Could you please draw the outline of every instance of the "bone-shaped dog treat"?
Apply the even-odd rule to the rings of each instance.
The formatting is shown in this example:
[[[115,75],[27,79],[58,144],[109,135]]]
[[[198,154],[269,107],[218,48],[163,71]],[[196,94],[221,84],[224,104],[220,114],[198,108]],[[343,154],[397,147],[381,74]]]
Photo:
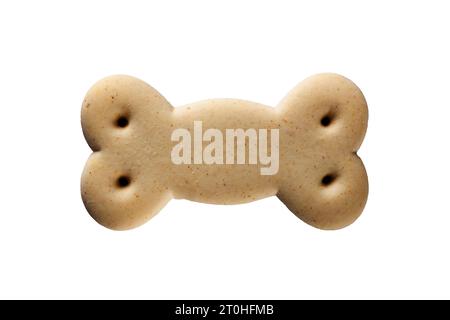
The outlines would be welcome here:
[[[87,162],[81,180],[82,199],[91,216],[102,225],[114,229],[128,229],[141,225],[155,215],[172,198],[182,198],[205,203],[222,204],[244,203],[275,195],[298,217],[309,224],[322,229],[338,229],[351,223],[362,213],[368,194],[368,182],[364,166],[356,153],[365,135],[368,115],[366,102],[362,93],[350,80],[335,74],[321,74],[306,79],[298,85],[274,108],[247,101],[227,99],[209,100],[174,108],[152,87],[135,78],[127,76],[114,76],[103,79],[91,88],[83,102],[81,117],[83,131],[88,143],[94,152]]]

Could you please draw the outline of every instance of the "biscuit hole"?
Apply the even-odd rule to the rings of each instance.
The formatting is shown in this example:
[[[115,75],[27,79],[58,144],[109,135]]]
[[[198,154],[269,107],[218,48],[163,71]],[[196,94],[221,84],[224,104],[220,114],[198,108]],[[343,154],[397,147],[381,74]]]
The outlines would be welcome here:
[[[326,127],[330,125],[333,119],[333,115],[332,114],[328,114],[322,117],[320,122],[323,127]]]
[[[321,183],[324,186],[328,186],[332,184],[336,179],[337,176],[334,174],[327,174],[322,178]]]
[[[117,179],[116,183],[119,188],[124,188],[130,185],[131,180],[130,179],[128,176],[121,176]]]
[[[124,116],[120,116],[116,121],[116,125],[121,128],[124,128],[128,126],[129,122],[128,118]]]

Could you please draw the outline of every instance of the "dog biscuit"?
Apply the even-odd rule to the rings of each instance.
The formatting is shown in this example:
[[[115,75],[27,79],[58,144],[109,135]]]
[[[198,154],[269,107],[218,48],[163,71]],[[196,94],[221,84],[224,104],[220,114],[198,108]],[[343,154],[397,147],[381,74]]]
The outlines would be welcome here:
[[[151,86],[133,77],[120,75],[108,77],[95,84],[88,92],[82,104],[81,121],[84,135],[93,152],[86,163],[81,180],[81,195],[86,208],[92,217],[103,226],[117,230],[124,230],[139,226],[159,212],[170,199],[183,199],[212,204],[234,204],[245,203],[275,195],[297,216],[305,222],[320,229],[338,229],[350,224],[362,213],[368,194],[368,181],[364,165],[356,153],[363,140],[367,128],[368,112],[364,96],[353,82],[337,74],[319,74],[306,79],[291,90],[275,108],[248,101],[232,99],[215,99],[198,102],[175,108]]]

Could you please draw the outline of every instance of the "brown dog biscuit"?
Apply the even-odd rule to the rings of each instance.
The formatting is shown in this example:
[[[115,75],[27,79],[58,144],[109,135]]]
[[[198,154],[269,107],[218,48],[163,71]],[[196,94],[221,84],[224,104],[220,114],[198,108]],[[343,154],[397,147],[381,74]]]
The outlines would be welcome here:
[[[182,198],[206,203],[223,204],[245,203],[276,194],[286,206],[305,222],[322,229],[337,229],[352,223],[363,210],[368,194],[367,176],[363,164],[355,153],[363,140],[367,125],[367,105],[361,92],[350,80],[335,74],[321,74],[309,78],[298,85],[274,108],[251,102],[231,99],[209,100],[174,108],[154,89],[140,80],[127,76],[113,76],[101,80],[90,89],[83,103],[81,117],[84,136],[94,152],[89,159],[82,175],[81,192],[86,208],[94,219],[104,226],[114,229],[129,229],[140,225],[152,217],[172,198]]]

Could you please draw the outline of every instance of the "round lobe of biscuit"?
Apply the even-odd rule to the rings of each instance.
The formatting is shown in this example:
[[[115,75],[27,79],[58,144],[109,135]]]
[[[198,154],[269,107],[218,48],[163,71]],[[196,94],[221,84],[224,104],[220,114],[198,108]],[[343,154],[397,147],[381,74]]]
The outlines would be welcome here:
[[[97,151],[115,144],[119,138],[125,135],[133,128],[145,128],[150,118],[153,122],[163,125],[168,121],[173,108],[162,95],[149,85],[139,79],[129,76],[117,75],[105,78],[94,84],[88,92],[83,102],[81,114],[81,122],[84,135],[92,150]]]
[[[126,161],[121,161],[114,157],[113,153],[94,152],[88,160],[84,169],[81,180],[81,191],[82,199],[87,210],[94,219],[100,224],[108,228],[115,230],[124,230],[133,228],[141,225],[158,213],[161,209],[171,198],[170,191],[156,180],[148,176],[146,171],[142,169],[130,160]]]

